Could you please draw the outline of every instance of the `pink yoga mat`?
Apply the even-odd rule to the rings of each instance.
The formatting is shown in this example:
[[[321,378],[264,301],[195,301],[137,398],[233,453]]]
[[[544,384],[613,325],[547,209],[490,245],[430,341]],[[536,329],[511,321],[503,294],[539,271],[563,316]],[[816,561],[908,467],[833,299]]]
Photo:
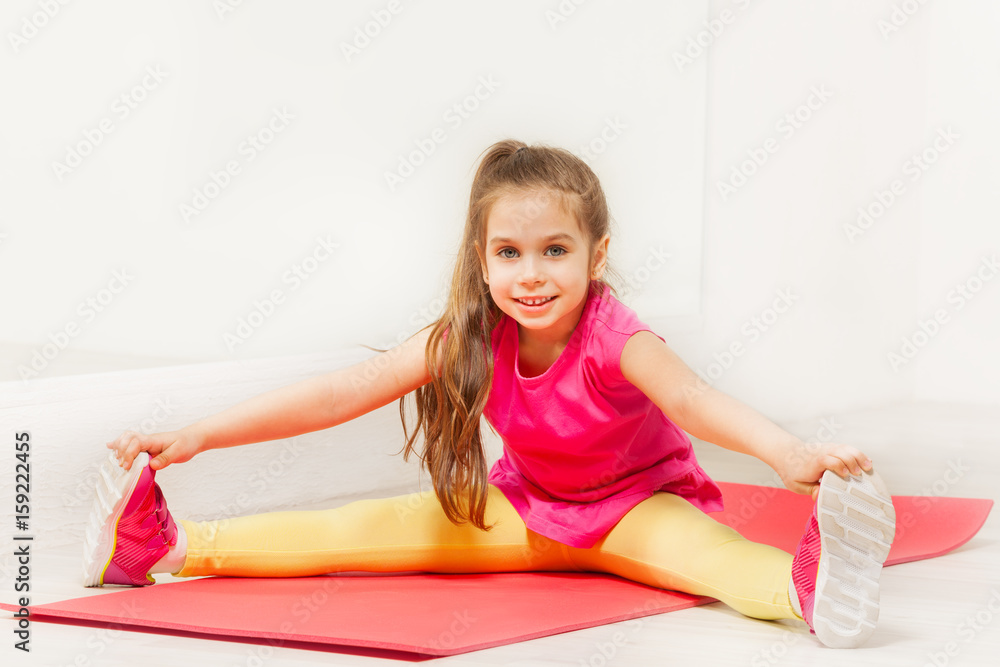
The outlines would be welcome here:
[[[90,596],[30,607],[32,620],[94,625],[119,624],[127,629],[206,637],[262,644],[356,653],[412,660],[459,653],[706,604],[714,599],[660,590],[609,575],[589,573],[505,573],[456,575],[343,575],[319,577],[254,579],[213,577]],[[898,531],[887,565],[943,555],[968,541],[980,530],[993,504],[992,500],[894,496]],[[751,538],[793,552],[812,508],[812,499],[783,489],[722,483],[727,510],[713,516]],[[11,604],[0,604],[0,609],[16,610]]]
[[[897,524],[895,537],[886,566],[939,556],[955,549],[969,541],[983,526],[993,504],[993,500],[926,496],[893,496]],[[794,554],[813,505],[811,497],[780,488],[731,483],[718,483],[723,492],[726,509],[711,516],[733,527],[750,540],[767,543]]]

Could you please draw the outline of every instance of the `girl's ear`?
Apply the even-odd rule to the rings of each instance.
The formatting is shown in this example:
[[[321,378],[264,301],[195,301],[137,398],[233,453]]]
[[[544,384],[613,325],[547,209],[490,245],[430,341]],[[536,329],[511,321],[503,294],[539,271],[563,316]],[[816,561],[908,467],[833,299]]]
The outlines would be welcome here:
[[[592,269],[591,278],[598,279],[602,276],[607,262],[610,234],[605,234],[595,245],[593,251]]]

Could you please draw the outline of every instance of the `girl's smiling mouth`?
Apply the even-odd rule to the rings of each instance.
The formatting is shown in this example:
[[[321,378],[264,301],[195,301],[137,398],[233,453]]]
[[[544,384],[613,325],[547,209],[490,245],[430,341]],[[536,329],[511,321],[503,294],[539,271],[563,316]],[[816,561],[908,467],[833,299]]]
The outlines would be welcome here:
[[[547,310],[549,304],[550,304],[558,297],[554,296],[549,297],[521,298],[515,298],[514,301],[517,302],[521,309],[528,312],[539,312],[543,310]]]

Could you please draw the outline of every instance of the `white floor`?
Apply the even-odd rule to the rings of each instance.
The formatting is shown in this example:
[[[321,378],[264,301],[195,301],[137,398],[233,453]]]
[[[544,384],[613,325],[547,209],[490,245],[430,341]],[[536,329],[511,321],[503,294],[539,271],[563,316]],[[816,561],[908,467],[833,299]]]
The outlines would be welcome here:
[[[971,542],[943,557],[890,567],[883,572],[880,627],[866,647],[847,652],[825,649],[800,624],[764,622],[746,618],[719,604],[644,618],[640,624],[622,622],[427,662],[445,665],[572,666],[704,664],[727,665],[852,665],[1000,665],[1000,520],[996,509],[980,533]],[[832,440],[855,444],[871,456],[896,495],[932,494],[1000,499],[1000,411],[995,407],[923,404],[896,406],[827,418],[825,426],[835,432]],[[34,622],[31,627],[31,654],[16,651],[11,630],[1,632],[3,665],[298,665],[319,664],[356,665],[399,664],[399,660],[132,632],[125,632]],[[32,566],[33,602],[40,603],[104,592],[79,586],[79,549],[37,554]],[[718,480],[766,484],[774,483],[769,469],[753,459],[696,442],[703,466]],[[823,421],[782,425],[805,439],[824,438]],[[5,571],[2,599],[11,601],[10,556],[1,561]]]

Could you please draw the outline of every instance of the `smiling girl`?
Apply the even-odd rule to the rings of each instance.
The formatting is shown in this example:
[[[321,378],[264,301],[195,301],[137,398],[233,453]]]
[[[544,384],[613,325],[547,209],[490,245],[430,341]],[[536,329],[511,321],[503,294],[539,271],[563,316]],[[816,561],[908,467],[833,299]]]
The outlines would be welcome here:
[[[711,596],[752,618],[804,620],[826,646],[857,647],[872,634],[878,614],[879,575],[893,538],[895,517],[889,493],[866,455],[848,444],[825,444],[814,449],[740,402],[704,384],[634,312],[619,301],[608,281],[609,211],[599,180],[585,163],[565,150],[507,140],[487,148],[473,181],[464,233],[444,316],[377,360],[378,376],[358,383],[370,365],[363,363],[268,392],[177,431],[148,435],[126,432],[113,442],[86,539],[85,585],[149,585],[158,571],[185,576],[306,576],[345,571],[396,572],[593,571],[611,573],[652,586]],[[433,479],[434,492],[359,501],[331,510],[280,512],[209,522],[174,520],[154,479],[156,471],[207,450],[285,438],[341,424],[398,399],[407,437],[404,457],[412,454],[419,434],[424,435],[420,458]],[[706,513],[723,509],[720,489],[698,464],[688,435],[757,457],[775,469],[789,490],[814,496],[816,504],[795,555],[747,540]],[[482,417],[503,440],[503,455],[488,468],[480,432]],[[417,406],[417,425],[411,435],[406,427],[402,401],[412,392]]]

